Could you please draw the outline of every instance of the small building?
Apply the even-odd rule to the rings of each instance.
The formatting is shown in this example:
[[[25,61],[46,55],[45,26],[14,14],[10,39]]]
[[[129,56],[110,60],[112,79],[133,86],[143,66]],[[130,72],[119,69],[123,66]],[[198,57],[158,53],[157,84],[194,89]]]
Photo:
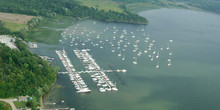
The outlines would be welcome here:
[[[14,41],[15,43],[15,38],[7,35],[0,35],[0,43],[3,43],[8,46],[12,49],[18,49],[15,44]]]
[[[27,102],[28,100],[26,99],[30,96],[25,95],[27,96],[20,96],[18,97],[18,101],[21,101],[19,102],[23,101]]]

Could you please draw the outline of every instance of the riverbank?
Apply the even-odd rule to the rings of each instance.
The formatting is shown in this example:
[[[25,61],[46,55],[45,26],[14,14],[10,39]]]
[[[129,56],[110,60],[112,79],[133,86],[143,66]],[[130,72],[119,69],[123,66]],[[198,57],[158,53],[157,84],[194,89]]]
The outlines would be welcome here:
[[[56,78],[55,82],[51,85],[48,91],[43,94],[40,98],[40,106],[41,104],[40,109],[44,109],[43,101],[43,97],[48,94],[54,85],[56,84],[58,77],[59,74],[56,74]]]
[[[41,22],[39,23],[37,27],[33,28],[28,34],[27,41],[37,42],[42,43],[51,44],[51,45],[55,44],[59,44],[59,39],[61,38],[61,34],[63,30],[69,26],[73,25],[74,22],[77,21],[77,20],[71,17],[59,16],[51,18],[46,18]]]

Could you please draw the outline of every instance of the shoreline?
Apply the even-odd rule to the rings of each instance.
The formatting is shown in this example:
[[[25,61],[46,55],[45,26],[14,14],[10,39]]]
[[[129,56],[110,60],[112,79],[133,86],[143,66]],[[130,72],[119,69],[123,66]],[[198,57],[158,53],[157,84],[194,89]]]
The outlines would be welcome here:
[[[44,106],[43,105],[43,98],[46,94],[50,93],[49,92],[56,83],[58,78],[58,74],[56,74],[56,78],[55,82],[51,85],[48,91],[43,94],[40,98],[40,110],[43,110]]]

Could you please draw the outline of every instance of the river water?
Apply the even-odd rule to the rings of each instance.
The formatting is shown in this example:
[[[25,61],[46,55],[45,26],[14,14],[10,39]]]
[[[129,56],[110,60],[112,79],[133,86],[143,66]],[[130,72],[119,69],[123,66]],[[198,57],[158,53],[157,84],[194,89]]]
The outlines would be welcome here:
[[[219,88],[220,80],[220,53],[219,49],[220,45],[220,16],[215,14],[188,10],[176,9],[158,9],[138,13],[142,16],[149,18],[149,25],[136,25],[120,23],[109,23],[92,20],[84,20],[78,22],[64,30],[61,43],[57,45],[53,45],[39,44],[39,48],[31,51],[40,55],[44,55],[55,58],[53,64],[59,66],[61,71],[65,71],[64,67],[55,52],[55,50],[65,49],[76,70],[78,71],[85,70],[83,66],[73,53],[73,49],[91,49],[90,53],[102,69],[109,69],[109,64],[116,69],[127,69],[127,73],[106,73],[117,86],[119,90],[117,92],[113,91],[108,91],[103,93],[99,92],[99,89],[87,73],[80,74],[92,92],[87,94],[77,94],[75,89],[72,84],[67,75],[60,74],[55,85],[47,95],[43,98],[45,108],[62,108],[71,107],[77,110],[215,110],[220,109],[220,86]],[[149,46],[152,42],[152,51],[144,52]],[[134,45],[139,46],[134,53]],[[131,63],[137,59],[137,65]],[[170,59],[171,66],[168,66],[168,59]],[[149,35],[149,41],[145,42],[148,35]],[[158,53],[160,58],[155,58]],[[137,55],[140,51],[142,55]],[[100,38],[96,37],[100,34]],[[121,58],[118,54],[122,54]],[[124,56],[125,60],[121,60]],[[159,68],[155,67],[159,64]],[[64,103],[60,102],[64,99]],[[71,45],[72,38],[74,39]],[[149,57],[150,54],[154,57]],[[118,44],[120,41],[120,47]],[[56,103],[54,106],[52,103]]]

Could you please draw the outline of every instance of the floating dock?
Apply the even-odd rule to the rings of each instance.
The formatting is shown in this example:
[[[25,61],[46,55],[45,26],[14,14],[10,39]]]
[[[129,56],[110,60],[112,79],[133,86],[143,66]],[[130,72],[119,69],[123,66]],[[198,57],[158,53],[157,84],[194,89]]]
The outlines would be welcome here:
[[[100,92],[111,91],[111,90],[115,91],[119,91],[118,90],[116,86],[116,84],[112,83],[112,82],[105,73],[106,72],[111,72],[115,71],[120,72],[126,72],[125,68],[124,70],[102,70],[100,67],[95,61],[89,53],[88,54],[89,49],[84,49],[80,50],[73,50],[79,60],[82,62],[86,69],[86,71],[82,71],[78,73],[85,73],[83,72],[89,73],[92,78],[93,81],[97,83],[97,86],[101,87],[99,88]]]
[[[70,78],[70,79],[72,82],[74,86],[77,90],[77,93],[82,93],[91,92],[91,91],[87,86],[84,81],[78,73],[76,73],[76,71],[72,64],[70,60],[67,56],[67,54],[65,50],[57,50],[55,51],[56,53],[59,57],[62,62],[62,63],[69,74]]]
[[[77,93],[80,93],[91,92],[91,91],[87,86],[84,81],[81,77],[80,74],[83,73],[88,73],[91,77],[94,82],[98,84],[96,85],[99,86],[99,91],[101,92],[112,91],[118,91],[118,88],[116,87],[116,83],[113,83],[108,77],[105,73],[114,72],[126,72],[126,70],[125,69],[121,70],[117,69],[118,70],[104,70],[100,68],[100,67],[95,61],[89,53],[88,54],[89,49],[84,49],[82,50],[73,50],[73,51],[77,57],[82,63],[86,69],[85,71],[79,71],[77,72],[69,59],[65,50],[57,50],[55,51],[56,53],[59,57],[62,63],[67,71],[65,72],[58,72],[61,74],[69,74],[70,78],[70,79],[77,90]]]

